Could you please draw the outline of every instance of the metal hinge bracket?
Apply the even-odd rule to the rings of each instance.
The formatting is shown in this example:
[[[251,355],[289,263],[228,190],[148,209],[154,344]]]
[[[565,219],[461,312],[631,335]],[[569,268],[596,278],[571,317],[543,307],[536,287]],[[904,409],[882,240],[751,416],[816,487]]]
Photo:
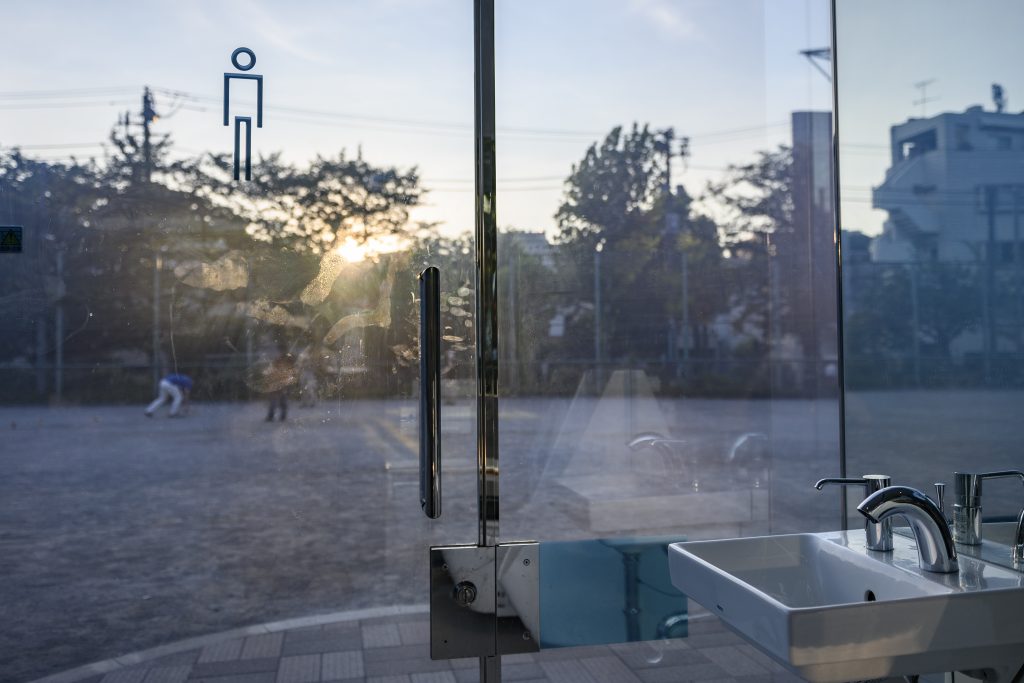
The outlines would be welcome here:
[[[540,651],[539,545],[533,542],[501,544],[497,546],[440,546],[430,548],[430,613],[431,659],[443,659],[495,656]]]

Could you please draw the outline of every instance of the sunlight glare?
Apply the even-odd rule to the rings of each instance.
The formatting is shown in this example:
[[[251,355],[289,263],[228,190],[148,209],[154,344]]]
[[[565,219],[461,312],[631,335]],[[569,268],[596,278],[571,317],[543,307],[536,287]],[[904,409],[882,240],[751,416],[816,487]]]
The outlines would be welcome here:
[[[396,252],[401,250],[407,246],[406,240],[397,235],[385,235],[371,237],[364,241],[358,241],[350,236],[334,250],[341,258],[350,263],[357,263],[367,259],[373,259],[380,255]]]

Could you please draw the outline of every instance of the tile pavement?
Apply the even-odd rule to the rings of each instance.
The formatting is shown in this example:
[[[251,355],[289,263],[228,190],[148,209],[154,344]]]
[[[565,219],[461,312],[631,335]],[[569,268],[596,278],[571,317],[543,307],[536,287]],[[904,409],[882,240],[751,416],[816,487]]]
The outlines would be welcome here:
[[[162,656],[132,655],[35,681],[41,683],[475,683],[478,679],[477,659],[437,661],[429,660],[429,625],[426,613],[400,615],[320,623],[265,633],[227,633],[224,638],[209,637],[201,647],[161,648]],[[732,683],[798,683],[801,679],[789,673],[726,629],[719,620],[709,617],[691,622],[689,637],[680,640],[563,649],[503,657],[502,664],[503,681],[519,683],[671,683],[693,681]]]

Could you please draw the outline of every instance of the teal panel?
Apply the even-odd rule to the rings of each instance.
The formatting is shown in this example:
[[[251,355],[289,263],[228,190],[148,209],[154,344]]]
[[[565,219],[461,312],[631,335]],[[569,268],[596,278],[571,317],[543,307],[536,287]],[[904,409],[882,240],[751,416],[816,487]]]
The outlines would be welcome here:
[[[663,536],[540,543],[540,560],[541,648],[553,648],[650,640],[672,637],[684,637],[687,633],[687,598],[671,584],[668,565],[667,545],[687,540],[681,536]]]

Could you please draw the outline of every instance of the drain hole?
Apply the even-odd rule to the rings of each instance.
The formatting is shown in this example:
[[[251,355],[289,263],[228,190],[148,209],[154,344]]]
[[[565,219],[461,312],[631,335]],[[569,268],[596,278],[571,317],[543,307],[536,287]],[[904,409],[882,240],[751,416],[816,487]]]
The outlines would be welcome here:
[[[865,601],[870,602],[876,601],[876,596],[872,590],[866,590],[864,596]]]

